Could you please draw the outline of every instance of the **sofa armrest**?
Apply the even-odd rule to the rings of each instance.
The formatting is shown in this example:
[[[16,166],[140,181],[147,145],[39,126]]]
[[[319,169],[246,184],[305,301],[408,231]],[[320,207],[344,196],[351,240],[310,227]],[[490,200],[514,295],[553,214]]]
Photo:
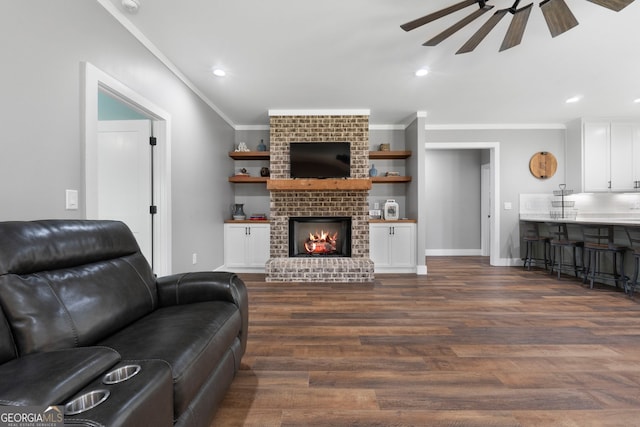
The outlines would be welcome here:
[[[243,354],[245,350],[248,330],[248,297],[245,283],[235,273],[223,272],[204,271],[176,274],[157,278],[157,286],[160,307],[207,301],[227,301],[238,306],[242,319],[242,329],[240,335]]]
[[[114,350],[104,347],[80,347],[39,353],[35,353],[17,358],[0,365],[0,405],[29,406],[49,406],[62,404],[70,397],[119,361],[121,356]]]

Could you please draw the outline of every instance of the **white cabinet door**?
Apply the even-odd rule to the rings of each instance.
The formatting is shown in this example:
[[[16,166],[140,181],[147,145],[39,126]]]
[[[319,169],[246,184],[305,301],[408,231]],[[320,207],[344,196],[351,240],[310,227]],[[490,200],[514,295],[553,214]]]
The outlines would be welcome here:
[[[376,267],[391,267],[390,245],[391,231],[389,226],[385,224],[370,224],[370,238],[369,236],[370,244],[370,257]]]
[[[246,267],[246,255],[245,251],[247,236],[247,227],[243,224],[224,224],[224,262],[226,268]]]
[[[401,268],[413,267],[416,265],[415,254],[415,225],[407,223],[405,224],[392,225],[392,230],[390,251],[393,266]]]
[[[632,159],[634,167],[633,172],[634,189],[637,191],[640,189],[640,124],[634,124],[633,129],[633,154]]]
[[[270,256],[270,226],[267,224],[254,224],[241,223],[237,224],[224,224],[224,258],[225,268],[231,269],[256,268],[264,268]]]
[[[609,191],[610,185],[610,127],[609,122],[590,122],[584,124],[583,156],[584,166],[583,187],[585,192],[604,192]]]
[[[258,224],[248,227],[248,235],[246,253],[247,254],[246,263],[248,267],[257,267],[264,268],[266,263],[270,257],[270,226],[266,224]]]
[[[616,191],[634,191],[635,184],[634,181],[634,124],[630,123],[612,122],[610,130],[610,170],[611,190]]]

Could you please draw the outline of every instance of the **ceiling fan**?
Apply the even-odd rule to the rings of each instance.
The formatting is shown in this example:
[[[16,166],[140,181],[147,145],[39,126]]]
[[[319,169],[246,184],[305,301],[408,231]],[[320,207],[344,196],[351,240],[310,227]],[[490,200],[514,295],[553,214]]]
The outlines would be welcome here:
[[[520,0],[515,0],[511,7],[497,10],[468,40],[455,54],[472,52],[489,33],[507,14],[511,14],[512,18],[499,51],[505,50],[520,44],[534,3],[519,8]],[[473,12],[449,27],[434,37],[425,42],[422,46],[435,46],[495,7],[487,4],[491,0],[465,0],[401,25],[402,30],[409,31],[458,11],[477,4],[478,8]],[[578,25],[578,22],[564,0],[544,0],[539,2],[539,6],[542,12],[552,37],[555,37]],[[635,0],[587,0],[617,12],[629,5]]]

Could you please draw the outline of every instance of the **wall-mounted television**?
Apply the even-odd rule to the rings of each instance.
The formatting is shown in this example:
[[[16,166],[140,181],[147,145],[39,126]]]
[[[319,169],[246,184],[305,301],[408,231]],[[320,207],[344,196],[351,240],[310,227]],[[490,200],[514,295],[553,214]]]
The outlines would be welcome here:
[[[291,178],[346,178],[350,177],[350,142],[292,142],[290,145],[290,174]]]

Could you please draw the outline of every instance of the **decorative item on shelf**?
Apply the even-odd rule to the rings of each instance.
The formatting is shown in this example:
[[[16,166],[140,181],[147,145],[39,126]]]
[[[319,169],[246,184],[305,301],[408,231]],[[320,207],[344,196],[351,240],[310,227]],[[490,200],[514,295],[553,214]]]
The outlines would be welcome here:
[[[240,142],[235,150],[237,152],[248,152],[250,151],[247,146],[245,142]]]
[[[384,219],[387,220],[398,220],[399,218],[399,206],[397,202],[393,199],[387,199],[384,205]]]
[[[372,164],[370,169],[369,172],[369,176],[372,177],[376,177],[378,174],[378,170],[376,169],[374,164]]]
[[[231,207],[232,216],[234,220],[245,220],[246,216],[243,209],[244,204],[233,204]]]
[[[236,176],[250,176],[246,168],[241,168],[236,174]]]
[[[264,213],[253,213],[249,218],[249,220],[256,221],[266,221],[267,219],[267,215]]]
[[[269,177],[270,175],[270,171],[268,167],[262,167],[260,171],[261,178],[262,177]]]
[[[390,177],[395,177],[400,176],[399,172],[393,171],[390,171],[386,172],[385,176]]]
[[[379,151],[390,151],[390,144],[388,143],[383,143],[379,145]]]
[[[267,151],[267,148],[263,141],[263,139],[261,139],[260,142],[257,147],[257,151],[262,152]]]
[[[382,217],[382,211],[379,209],[373,209],[369,210],[369,218],[372,219],[381,219]]]

